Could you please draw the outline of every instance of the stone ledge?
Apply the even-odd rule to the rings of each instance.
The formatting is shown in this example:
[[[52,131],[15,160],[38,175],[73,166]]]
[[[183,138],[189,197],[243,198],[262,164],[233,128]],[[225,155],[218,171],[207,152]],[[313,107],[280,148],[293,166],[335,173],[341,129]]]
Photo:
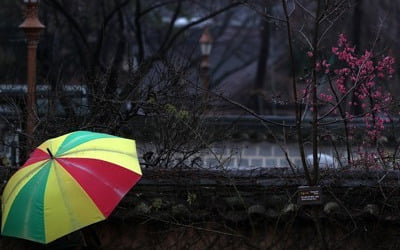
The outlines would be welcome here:
[[[310,219],[309,212],[310,206],[301,206],[297,204],[297,187],[305,184],[302,173],[293,174],[289,169],[276,169],[240,170],[232,171],[195,169],[167,170],[144,170],[142,179],[123,200],[113,215],[115,220],[144,219],[164,220],[173,218],[177,220],[190,221],[199,221],[211,219],[221,220],[233,223],[248,223],[250,218],[256,218],[260,221],[279,220],[294,216],[298,218]],[[400,179],[400,171],[375,171],[348,170],[344,171],[325,171],[323,180],[321,184],[323,192],[323,203],[314,207],[320,211],[320,219],[335,220],[363,220],[367,218],[390,223],[400,223],[400,209],[398,205],[400,201],[400,191],[398,187]]]

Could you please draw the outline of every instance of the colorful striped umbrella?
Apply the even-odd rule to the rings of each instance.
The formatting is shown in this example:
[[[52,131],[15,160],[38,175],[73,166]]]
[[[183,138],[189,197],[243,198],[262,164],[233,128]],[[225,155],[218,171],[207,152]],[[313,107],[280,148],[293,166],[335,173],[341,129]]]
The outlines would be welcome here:
[[[135,184],[141,178],[141,171],[138,161],[136,150],[135,141],[106,134],[83,131],[77,131],[46,141],[35,150],[25,164],[11,177],[6,186],[2,198],[2,219],[1,230],[3,235],[17,237],[43,243],[48,243],[73,231],[107,218],[123,197]]]

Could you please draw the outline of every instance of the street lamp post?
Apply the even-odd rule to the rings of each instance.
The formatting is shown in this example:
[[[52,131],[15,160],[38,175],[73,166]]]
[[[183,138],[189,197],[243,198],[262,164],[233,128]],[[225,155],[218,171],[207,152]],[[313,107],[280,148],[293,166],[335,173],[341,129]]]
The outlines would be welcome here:
[[[201,54],[202,56],[200,65],[201,77],[202,77],[205,90],[209,90],[210,78],[209,72],[210,66],[209,58],[211,53],[212,47],[213,39],[209,31],[208,27],[206,27],[200,38],[199,42],[200,44]]]
[[[36,58],[37,48],[41,32],[45,27],[38,18],[38,5],[40,0],[22,0],[26,6],[25,21],[18,27],[24,31],[27,39],[27,92],[26,111],[27,115],[26,120],[27,150],[30,151],[32,146],[34,129],[36,125]]]

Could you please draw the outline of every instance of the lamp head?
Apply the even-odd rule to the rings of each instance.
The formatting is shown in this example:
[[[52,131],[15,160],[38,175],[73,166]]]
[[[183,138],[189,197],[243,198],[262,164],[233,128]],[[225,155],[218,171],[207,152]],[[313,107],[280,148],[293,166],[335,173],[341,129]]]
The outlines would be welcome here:
[[[209,56],[211,52],[212,47],[213,39],[209,31],[208,27],[207,27],[202,34],[199,41],[200,45],[201,53],[203,56]]]
[[[44,29],[45,26],[39,21],[38,16],[38,7],[40,0],[23,0],[23,2],[26,6],[25,13],[25,18],[23,22],[19,27],[20,28],[29,33],[36,33],[36,31],[40,32],[40,30]]]
[[[37,4],[41,1],[39,0],[24,0],[22,1],[26,4]]]

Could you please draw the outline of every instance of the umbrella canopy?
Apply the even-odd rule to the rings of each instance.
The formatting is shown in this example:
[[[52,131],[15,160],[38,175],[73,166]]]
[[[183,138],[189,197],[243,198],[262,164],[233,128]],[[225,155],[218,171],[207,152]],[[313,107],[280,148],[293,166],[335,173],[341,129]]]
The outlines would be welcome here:
[[[27,161],[9,180],[4,190],[2,198],[2,219],[1,230],[3,235],[18,237],[42,243],[48,243],[73,231],[107,218],[123,197],[141,177],[141,172],[136,151],[135,141],[106,134],[83,131],[77,131],[46,141],[35,150]]]

